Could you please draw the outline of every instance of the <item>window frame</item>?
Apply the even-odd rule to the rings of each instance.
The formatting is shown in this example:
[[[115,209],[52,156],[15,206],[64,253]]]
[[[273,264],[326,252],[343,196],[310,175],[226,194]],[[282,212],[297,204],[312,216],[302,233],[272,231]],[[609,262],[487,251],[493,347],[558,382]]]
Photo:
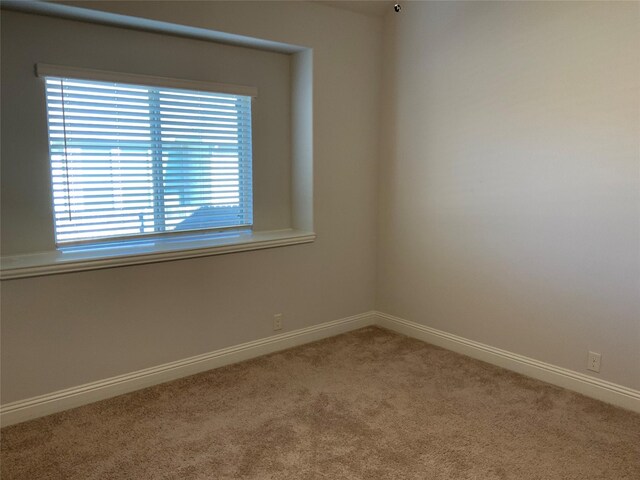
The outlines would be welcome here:
[[[155,114],[159,115],[160,97],[156,98],[157,106],[153,100],[153,91],[164,88],[196,93],[198,92],[231,95],[249,98],[251,103],[257,96],[257,88],[245,86],[134,74],[70,67],[39,63],[35,65],[35,74],[44,80],[46,91],[48,81],[59,80],[64,94],[64,80],[90,81],[107,84],[112,83],[128,86],[139,86],[150,91],[148,101],[150,120],[149,129],[152,143],[161,136],[161,125],[154,121]],[[253,229],[253,194],[250,195],[250,209],[246,223],[216,227],[205,227],[179,231],[160,229],[156,228],[157,218],[160,213],[160,224],[164,226],[167,219],[163,212],[158,212],[158,182],[164,182],[164,176],[162,172],[162,159],[154,149],[150,163],[153,174],[152,196],[153,202],[152,214],[155,220],[153,233],[129,234],[60,241],[59,236],[53,188],[52,154],[51,149],[49,155],[50,177],[52,188],[51,202],[56,250],[64,251],[70,250],[79,245],[95,246],[99,251],[109,246],[125,246],[134,245],[137,240],[161,239],[172,236],[195,237],[231,230],[245,231]],[[241,173],[239,179],[240,210],[247,204],[244,191],[247,186],[253,190],[251,174],[252,154],[250,145],[249,158],[249,178],[243,178]],[[51,145],[51,129],[49,104],[47,100],[47,126],[49,143]],[[239,167],[245,162],[240,156],[238,162]],[[251,105],[249,105],[249,120],[251,120]],[[65,186],[69,192],[69,182]],[[158,170],[162,178],[158,179]],[[157,140],[163,146],[162,140]]]

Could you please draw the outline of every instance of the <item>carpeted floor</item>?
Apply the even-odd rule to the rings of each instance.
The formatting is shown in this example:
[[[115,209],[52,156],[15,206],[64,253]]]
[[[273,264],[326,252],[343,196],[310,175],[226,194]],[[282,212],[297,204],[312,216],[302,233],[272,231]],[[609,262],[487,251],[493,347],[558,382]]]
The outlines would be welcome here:
[[[1,480],[24,479],[374,479],[576,479],[640,479],[640,416],[374,326],[350,333],[3,429],[1,441]]]

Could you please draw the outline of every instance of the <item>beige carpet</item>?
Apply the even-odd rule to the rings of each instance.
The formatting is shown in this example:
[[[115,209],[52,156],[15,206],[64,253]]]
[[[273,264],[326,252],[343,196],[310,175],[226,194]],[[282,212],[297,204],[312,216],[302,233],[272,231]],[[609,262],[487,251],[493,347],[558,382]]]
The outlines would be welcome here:
[[[312,344],[205,373],[1,430],[1,479],[341,479],[613,479],[640,479],[640,416],[379,328],[370,327]]]

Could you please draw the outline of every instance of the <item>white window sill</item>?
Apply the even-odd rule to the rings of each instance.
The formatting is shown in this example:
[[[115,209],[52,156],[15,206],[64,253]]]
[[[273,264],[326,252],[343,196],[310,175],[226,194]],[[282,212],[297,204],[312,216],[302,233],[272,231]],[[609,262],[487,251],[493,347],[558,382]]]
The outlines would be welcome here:
[[[196,235],[180,238],[160,238],[118,246],[113,244],[99,248],[77,248],[6,257],[2,257],[0,271],[0,279],[4,280],[108,268],[122,266],[151,263],[223,254],[313,242],[316,237],[315,233],[288,229],[284,230],[259,232],[226,232],[222,234]]]

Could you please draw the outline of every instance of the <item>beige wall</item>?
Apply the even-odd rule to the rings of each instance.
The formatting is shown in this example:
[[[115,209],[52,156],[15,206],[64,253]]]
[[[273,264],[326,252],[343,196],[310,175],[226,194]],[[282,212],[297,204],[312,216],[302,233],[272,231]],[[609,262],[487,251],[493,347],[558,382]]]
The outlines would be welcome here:
[[[250,36],[313,48],[314,121],[314,221],[318,239],[313,244],[187,260],[7,281],[2,281],[2,404],[148,367],[271,335],[272,314],[284,313],[285,332],[371,310],[374,305],[375,275],[376,177],[381,26],[380,20],[315,4],[290,3],[200,2],[186,4],[182,2],[88,3],[86,7],[111,9],[123,13]]]
[[[639,3],[459,2],[407,2],[400,15],[390,15],[385,26],[385,86],[383,152],[380,174],[380,232],[377,309],[481,342],[584,373],[588,349],[602,353],[601,379],[640,389],[640,41]]]

